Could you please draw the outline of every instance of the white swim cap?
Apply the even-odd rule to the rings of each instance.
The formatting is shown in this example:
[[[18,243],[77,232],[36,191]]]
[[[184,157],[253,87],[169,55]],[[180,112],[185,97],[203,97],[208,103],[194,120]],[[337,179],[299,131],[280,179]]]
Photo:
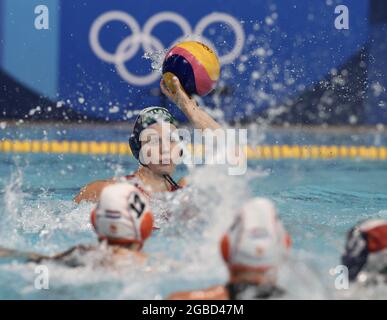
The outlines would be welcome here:
[[[148,200],[138,188],[128,183],[118,183],[105,187],[102,191],[98,205],[92,212],[91,217],[92,224],[100,240],[106,240],[111,244],[117,244],[124,245],[134,243],[138,243],[142,246],[144,241],[150,236],[153,228],[153,217]]]
[[[241,209],[232,225],[223,237],[221,243],[221,252],[230,270],[255,270],[264,272],[274,267],[278,266],[291,244],[290,236],[287,233],[277,215],[274,204],[270,200],[263,198],[254,198],[244,205]]]

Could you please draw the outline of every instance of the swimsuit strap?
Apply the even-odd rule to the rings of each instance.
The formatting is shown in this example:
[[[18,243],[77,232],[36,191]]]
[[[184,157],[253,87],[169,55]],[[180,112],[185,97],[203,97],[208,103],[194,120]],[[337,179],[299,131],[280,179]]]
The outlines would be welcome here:
[[[182,188],[173,180],[173,178],[169,175],[164,175],[164,177],[168,182],[171,186],[171,190],[172,192]]]

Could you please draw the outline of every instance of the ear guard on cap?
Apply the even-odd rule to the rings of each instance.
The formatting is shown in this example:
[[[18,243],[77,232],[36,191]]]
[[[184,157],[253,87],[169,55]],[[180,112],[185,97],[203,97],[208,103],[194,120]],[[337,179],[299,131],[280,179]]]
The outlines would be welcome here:
[[[229,238],[227,234],[224,234],[221,240],[221,245],[220,243],[222,257],[227,264],[230,260],[230,242]]]
[[[107,240],[109,244],[126,245],[134,243],[138,243],[142,246],[144,241],[151,235],[153,228],[153,216],[150,210],[147,198],[136,187],[126,183],[120,183],[106,187],[102,192],[100,201],[95,209],[91,212],[91,222],[100,240]]]
[[[154,221],[153,216],[150,212],[146,212],[143,216],[141,221],[140,228],[140,232],[142,241],[144,241],[149,238],[152,233]]]
[[[134,134],[131,134],[130,138],[129,139],[129,144],[131,151],[133,155],[136,159],[139,159],[139,152],[141,148],[139,141]]]

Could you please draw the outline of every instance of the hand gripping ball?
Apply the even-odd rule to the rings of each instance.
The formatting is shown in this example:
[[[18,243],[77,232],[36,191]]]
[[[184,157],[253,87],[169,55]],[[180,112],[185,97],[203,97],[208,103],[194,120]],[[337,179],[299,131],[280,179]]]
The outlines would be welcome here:
[[[215,52],[207,46],[202,43],[195,41],[187,41],[175,45],[167,54],[163,63],[162,71],[164,80],[167,86],[172,89],[171,84],[173,76],[177,77],[188,95],[195,94],[201,96],[205,96],[213,90],[219,78],[220,72],[220,66],[218,58]]]

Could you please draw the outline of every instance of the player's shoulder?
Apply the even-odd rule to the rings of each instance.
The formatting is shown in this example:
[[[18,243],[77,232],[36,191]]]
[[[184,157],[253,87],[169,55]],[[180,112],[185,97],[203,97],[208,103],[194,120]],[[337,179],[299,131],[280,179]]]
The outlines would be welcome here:
[[[182,178],[178,180],[178,185],[181,187],[185,187],[188,183],[188,182],[186,177],[182,177]]]
[[[104,188],[109,185],[114,183],[114,179],[107,179],[105,180],[98,180],[91,182],[83,187],[82,188],[78,194],[74,199],[75,202],[79,203],[84,200],[91,201],[96,201],[99,197],[99,196],[103,189]]]

